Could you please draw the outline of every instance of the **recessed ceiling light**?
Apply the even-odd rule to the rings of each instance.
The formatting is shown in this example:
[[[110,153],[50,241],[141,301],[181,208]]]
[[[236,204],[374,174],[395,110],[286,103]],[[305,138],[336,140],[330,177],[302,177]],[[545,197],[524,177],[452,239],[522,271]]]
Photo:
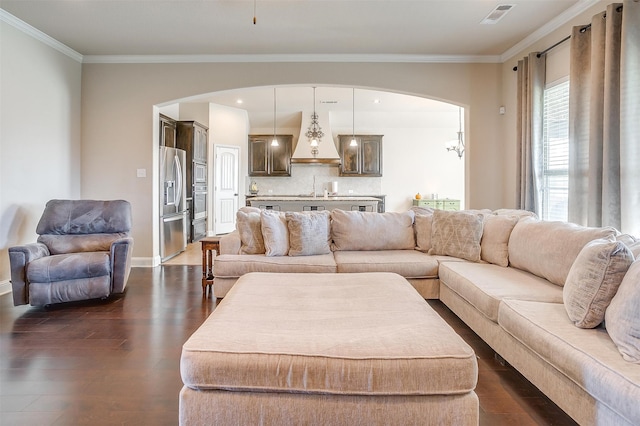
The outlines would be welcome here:
[[[238,104],[243,104],[243,100],[241,99],[237,99],[236,102]]]
[[[375,104],[379,104],[381,103],[380,99],[374,99],[373,103]]]
[[[500,4],[493,9],[479,24],[495,24],[507,14],[516,4]]]

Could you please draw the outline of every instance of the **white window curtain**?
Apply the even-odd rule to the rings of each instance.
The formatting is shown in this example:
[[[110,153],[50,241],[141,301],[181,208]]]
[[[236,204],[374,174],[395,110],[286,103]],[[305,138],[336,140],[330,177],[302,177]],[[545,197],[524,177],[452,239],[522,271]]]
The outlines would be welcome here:
[[[517,152],[518,160],[517,174],[518,182],[516,204],[518,208],[534,212],[540,216],[541,210],[541,192],[543,145],[543,116],[546,60],[544,55],[538,55],[537,51],[518,61],[517,68],[517,135],[518,139],[517,144],[518,148]]]
[[[610,226],[636,235],[640,234],[640,111],[638,105],[640,94],[640,3],[636,0],[630,0],[609,5],[605,11],[594,16],[590,26],[574,27],[571,38],[570,86],[569,173],[568,217],[571,222],[589,226]]]

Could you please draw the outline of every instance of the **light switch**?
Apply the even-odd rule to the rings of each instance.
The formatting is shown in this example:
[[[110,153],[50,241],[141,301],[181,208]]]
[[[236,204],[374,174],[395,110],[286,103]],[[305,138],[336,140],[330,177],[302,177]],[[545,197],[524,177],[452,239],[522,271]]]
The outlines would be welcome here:
[[[146,169],[142,168],[143,169],[137,169],[137,176],[138,178],[142,178],[146,177]]]

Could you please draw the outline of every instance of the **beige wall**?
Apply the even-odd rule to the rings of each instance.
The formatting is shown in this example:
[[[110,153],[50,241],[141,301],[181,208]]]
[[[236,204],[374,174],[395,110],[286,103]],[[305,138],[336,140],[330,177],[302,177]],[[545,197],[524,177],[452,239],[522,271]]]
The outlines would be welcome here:
[[[304,84],[354,85],[428,97],[447,101],[467,107],[469,113],[466,131],[468,141],[467,172],[468,196],[465,204],[471,208],[496,208],[506,205],[500,189],[502,164],[500,132],[498,125],[497,111],[500,104],[500,80],[501,66],[497,64],[439,64],[343,63],[339,64],[309,63],[209,63],[205,64],[85,64],[83,68],[82,91],[83,113],[82,196],[89,198],[123,198],[132,201],[134,216],[134,257],[148,259],[157,254],[157,243],[152,224],[155,220],[153,193],[155,173],[147,173],[147,178],[136,178],[136,168],[154,169],[153,106],[188,97],[221,90],[265,85]]]
[[[604,2],[501,64],[325,63],[215,63],[187,64],[81,64],[2,22],[2,120],[0,202],[1,215],[0,284],[8,279],[6,246],[35,240],[34,228],[46,200],[56,197],[123,198],[132,202],[134,217],[135,256],[138,264],[152,264],[157,252],[157,152],[154,148],[157,135],[157,106],[209,92],[255,86],[293,84],[343,85],[386,90],[433,98],[464,106],[467,112],[465,134],[467,139],[466,170],[466,208],[514,207],[515,203],[516,150],[515,143],[515,73],[511,70],[518,58],[531,50],[544,49],[569,34],[570,26],[589,22],[591,16],[605,7]],[[136,177],[136,169],[146,169],[146,177]],[[506,106],[506,115],[498,115],[500,105]]]
[[[8,24],[0,20],[0,241],[0,292],[7,288],[10,275],[7,248],[14,245],[35,242],[36,238],[35,229],[46,202],[53,198],[79,198],[81,185],[80,170],[80,92],[81,64]]]

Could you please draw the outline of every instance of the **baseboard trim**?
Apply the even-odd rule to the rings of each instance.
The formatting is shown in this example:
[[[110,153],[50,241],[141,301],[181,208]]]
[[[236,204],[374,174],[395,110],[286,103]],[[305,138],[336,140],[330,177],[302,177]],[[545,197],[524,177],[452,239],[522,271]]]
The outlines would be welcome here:
[[[2,295],[7,294],[12,292],[11,284],[9,280],[5,280],[0,282],[0,295]]]
[[[160,256],[155,256],[153,257],[133,257],[131,261],[131,267],[155,267],[161,265],[161,260]]]

